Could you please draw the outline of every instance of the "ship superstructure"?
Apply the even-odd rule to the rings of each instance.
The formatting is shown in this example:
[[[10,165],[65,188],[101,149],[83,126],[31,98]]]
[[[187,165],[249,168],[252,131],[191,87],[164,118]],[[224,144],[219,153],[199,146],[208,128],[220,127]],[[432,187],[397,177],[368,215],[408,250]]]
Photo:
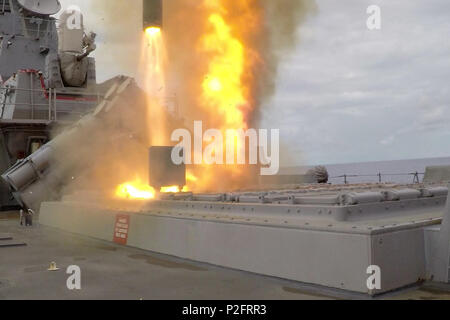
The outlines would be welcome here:
[[[61,10],[61,4],[56,0],[39,1],[19,0],[0,0],[0,171],[4,172],[13,165],[32,154],[51,139],[52,132],[76,121],[89,112],[102,100],[105,93],[115,81],[115,79],[97,85],[95,59],[89,55],[95,50],[95,33],[84,31],[83,16],[76,8],[68,8],[57,19],[53,16]],[[5,208],[16,205],[8,186],[1,184],[0,189],[0,207]]]

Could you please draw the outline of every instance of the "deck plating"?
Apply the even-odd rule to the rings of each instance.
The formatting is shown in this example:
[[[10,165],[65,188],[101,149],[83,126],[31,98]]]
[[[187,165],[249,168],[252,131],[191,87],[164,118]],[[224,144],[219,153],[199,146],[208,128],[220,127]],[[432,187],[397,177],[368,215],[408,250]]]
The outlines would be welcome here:
[[[368,186],[330,187],[308,189],[256,192],[245,192],[211,195],[201,195],[188,193],[166,195],[164,199],[149,201],[104,200],[91,193],[91,199],[82,194],[67,196],[60,202],[43,202],[40,219],[42,224],[113,242],[114,225],[117,215],[130,217],[126,245],[182,258],[276,277],[358,292],[367,293],[372,295],[397,289],[414,283],[421,279],[429,279],[433,273],[431,266],[433,241],[429,241],[429,228],[436,228],[441,223],[448,189],[441,186],[424,187],[420,189],[413,189],[409,186]],[[382,271],[381,289],[367,288],[367,269],[373,265],[379,266]]]

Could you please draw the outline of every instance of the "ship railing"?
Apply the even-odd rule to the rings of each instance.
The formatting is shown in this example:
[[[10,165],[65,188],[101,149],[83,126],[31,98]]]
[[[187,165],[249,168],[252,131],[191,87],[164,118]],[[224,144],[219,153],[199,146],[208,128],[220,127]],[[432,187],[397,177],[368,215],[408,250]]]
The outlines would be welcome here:
[[[12,19],[12,36],[17,36],[21,35],[23,36],[32,37],[35,39],[40,39],[41,36],[45,36],[50,39],[58,38],[56,24],[54,28],[52,23],[57,21],[57,19],[47,19],[36,17],[22,17],[22,20]]]
[[[77,101],[86,98],[90,98],[89,102],[94,106],[100,103],[104,96],[98,92],[83,92],[67,90],[68,89],[60,90],[52,88],[46,89],[39,89],[23,88],[0,86],[0,93],[3,93],[3,99],[0,103],[0,119],[3,119],[6,106],[21,106],[30,107],[31,114],[29,120],[39,120],[58,121],[63,115],[82,116],[91,111],[95,107],[89,108],[85,111],[69,110],[62,110],[61,106],[63,105],[67,106],[68,102],[64,99],[64,103],[58,101],[58,97],[62,95],[71,95],[76,97]],[[7,101],[8,92],[25,92],[29,94],[29,101],[21,102]],[[41,117],[37,118],[35,115],[38,108],[40,112],[42,109],[47,110],[48,116],[44,119]],[[34,99],[42,94],[42,98],[48,101],[45,103],[37,103]]]
[[[344,184],[349,184],[351,178],[376,178],[378,182],[378,183],[391,182],[384,178],[387,177],[411,177],[412,179],[412,183],[415,184],[419,184],[421,181],[420,177],[424,177],[425,173],[420,173],[416,171],[417,172],[405,173],[383,173],[379,172],[378,174],[345,174],[337,176],[330,177],[329,179],[342,179]]]
[[[9,0],[0,0],[0,14],[4,14],[6,12],[10,12],[10,7]]]

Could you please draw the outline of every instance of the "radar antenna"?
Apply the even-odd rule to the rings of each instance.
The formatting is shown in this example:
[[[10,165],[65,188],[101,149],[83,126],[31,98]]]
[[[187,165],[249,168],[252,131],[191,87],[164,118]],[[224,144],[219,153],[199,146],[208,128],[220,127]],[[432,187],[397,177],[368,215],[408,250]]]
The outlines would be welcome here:
[[[58,13],[61,9],[61,5],[59,1],[60,0],[18,0],[19,5],[28,11],[35,14],[42,15],[52,15]]]

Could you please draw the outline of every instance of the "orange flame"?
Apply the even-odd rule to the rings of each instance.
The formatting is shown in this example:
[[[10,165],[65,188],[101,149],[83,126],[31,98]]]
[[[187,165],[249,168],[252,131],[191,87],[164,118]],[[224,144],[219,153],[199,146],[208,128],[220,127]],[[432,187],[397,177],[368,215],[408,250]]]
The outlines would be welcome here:
[[[201,78],[192,77],[193,85],[198,88],[197,108],[202,111],[203,119],[193,119],[205,121],[207,127],[220,129],[225,137],[227,130],[249,129],[248,119],[253,107],[251,70],[254,66],[254,60],[258,59],[258,55],[254,53],[245,36],[255,28],[259,28],[259,12],[254,11],[254,0],[242,0],[230,2],[223,0],[201,0],[200,5],[207,15],[200,15],[199,19],[204,19],[204,31],[197,40],[196,50],[206,59],[205,72]],[[163,96],[165,89],[164,61],[165,57],[164,43],[161,30],[157,28],[150,28],[145,31],[143,38],[143,51],[141,65],[145,66],[145,86],[149,92]],[[241,166],[233,165],[220,167],[216,166],[202,165],[192,171],[187,173],[187,186],[182,191],[192,190],[197,191],[209,191],[217,187],[217,180],[228,179],[236,181],[241,180],[245,173],[245,169]],[[149,100],[149,123],[150,145],[168,145],[165,135],[167,122],[161,101]],[[179,187],[175,186],[163,187],[160,192],[180,192]],[[235,145],[235,153],[243,147],[236,138]],[[234,8],[239,12],[238,17],[234,14]]]
[[[205,115],[203,120],[207,120],[207,126],[221,130],[223,137],[227,137],[227,131],[233,132],[240,129],[247,130],[249,126],[248,119],[253,107],[251,99],[252,84],[249,77],[250,70],[253,66],[252,62],[257,56],[246,43],[246,39],[243,35],[243,30],[254,27],[247,25],[241,25],[244,20],[252,24],[258,23],[258,13],[249,9],[251,0],[241,0],[237,3],[230,3],[224,0],[202,0],[202,7],[207,12],[204,31],[198,42],[197,51],[207,58],[206,71],[201,81],[198,103]],[[236,181],[241,180],[248,171],[241,166],[236,165],[218,166],[202,165],[195,169],[196,176],[195,181],[188,180],[188,184],[191,189],[207,191],[217,189],[217,181],[223,178]],[[245,146],[236,138],[234,144],[235,155],[239,151],[245,151]],[[242,16],[242,20],[236,19],[230,12],[237,7]]]
[[[231,30],[222,16],[218,13],[213,13],[209,17],[210,32],[204,36],[201,42],[200,50],[206,52],[211,55],[207,74],[202,85],[203,90],[201,98],[201,105],[209,112],[213,111],[220,117],[224,117],[221,129],[244,129],[248,127],[245,121],[245,117],[242,107],[248,104],[245,95],[245,87],[242,83],[242,76],[244,72],[244,47],[242,43],[232,35]]]
[[[180,188],[177,186],[170,186],[168,187],[162,187],[160,191],[162,193],[175,193],[184,192],[188,192],[189,190],[187,186],[184,186],[180,192]]]
[[[147,184],[143,183],[138,177],[134,180],[123,184],[117,187],[115,195],[117,198],[126,199],[139,199],[144,200],[155,199],[156,195],[155,189]],[[188,192],[189,190],[187,186],[186,186],[181,189],[177,186],[168,186],[166,187],[162,187],[160,190],[161,193],[171,193]]]
[[[115,195],[119,198],[126,199],[155,199],[155,190],[151,187],[144,183],[137,177],[134,181],[128,182],[121,185],[117,187]]]

